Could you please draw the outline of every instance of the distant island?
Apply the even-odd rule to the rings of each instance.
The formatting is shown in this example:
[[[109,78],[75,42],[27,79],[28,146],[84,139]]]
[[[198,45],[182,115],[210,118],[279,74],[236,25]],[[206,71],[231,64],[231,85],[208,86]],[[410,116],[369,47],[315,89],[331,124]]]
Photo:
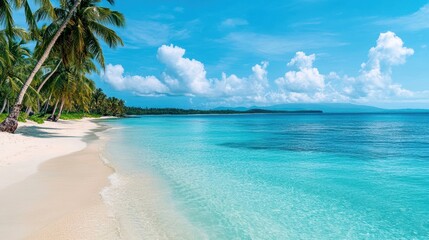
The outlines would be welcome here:
[[[131,116],[132,115],[187,115],[206,114],[204,115],[211,114],[320,114],[324,112],[320,110],[291,110],[293,111],[285,110],[275,110],[259,109],[237,110],[226,109],[222,110],[204,110],[190,109],[168,108],[152,108],[130,107],[126,107],[125,110],[126,114]]]

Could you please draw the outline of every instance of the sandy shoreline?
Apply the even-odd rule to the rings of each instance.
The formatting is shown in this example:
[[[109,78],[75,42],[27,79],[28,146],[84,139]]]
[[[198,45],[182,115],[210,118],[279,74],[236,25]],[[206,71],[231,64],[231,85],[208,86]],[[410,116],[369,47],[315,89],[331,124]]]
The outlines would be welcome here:
[[[16,135],[0,134],[0,239],[118,239],[118,235],[115,220],[109,216],[108,211],[100,196],[100,190],[109,185],[108,176],[112,173],[112,169],[104,164],[100,157],[100,149],[104,141],[94,133],[100,130],[100,126],[87,119],[79,121],[64,121],[57,123],[47,123],[42,125],[28,124],[22,125]]]

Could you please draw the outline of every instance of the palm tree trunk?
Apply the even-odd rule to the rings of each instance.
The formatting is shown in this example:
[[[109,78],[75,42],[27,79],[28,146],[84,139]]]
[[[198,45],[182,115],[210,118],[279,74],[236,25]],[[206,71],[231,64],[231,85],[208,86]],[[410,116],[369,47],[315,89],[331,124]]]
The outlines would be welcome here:
[[[25,113],[28,117],[32,109],[30,106],[28,106],[25,112]]]
[[[49,103],[51,99],[52,95],[52,92],[49,96],[49,97],[46,102],[43,110],[41,112],[40,109],[40,105],[39,108],[39,112],[43,114],[44,114],[46,113],[49,106]]]
[[[17,120],[19,116],[20,110],[20,105],[14,105],[14,106],[8,117],[0,124],[0,130],[1,132],[5,132],[14,133],[16,130],[18,125]]]
[[[7,99],[5,98],[2,108],[0,111],[0,114],[2,114],[5,109],[7,105]]]
[[[58,69],[62,62],[62,61],[61,59],[57,65],[56,65],[55,69],[50,72],[50,73],[44,80],[40,85],[37,90],[37,93],[40,93],[41,90],[46,83],[53,75]]]
[[[18,123],[17,119],[22,106],[23,100],[28,88],[32,82],[35,76],[42,66],[48,57],[51,51],[57,40],[60,36],[66,27],[82,0],[75,0],[74,4],[69,12],[67,17],[62,24],[51,40],[44,52],[42,56],[31,73],[20,92],[12,112],[9,115],[0,125],[0,131],[5,132],[14,133],[18,127]]]
[[[58,115],[56,116],[54,120],[55,122],[59,120],[61,116],[63,109],[65,101],[63,97],[61,104]]]
[[[53,75],[58,69],[62,61],[61,59],[57,65],[56,65],[55,69],[53,69],[50,73],[43,81],[39,86],[37,90],[37,93],[40,93],[41,90],[46,83]],[[28,114],[30,113],[32,109],[31,107],[32,106],[28,107],[27,106],[26,115],[30,115]],[[38,100],[38,109],[40,112],[40,100]]]
[[[50,117],[49,116],[48,120],[54,120],[55,118],[55,114],[59,101],[59,99],[57,100],[52,113]]]

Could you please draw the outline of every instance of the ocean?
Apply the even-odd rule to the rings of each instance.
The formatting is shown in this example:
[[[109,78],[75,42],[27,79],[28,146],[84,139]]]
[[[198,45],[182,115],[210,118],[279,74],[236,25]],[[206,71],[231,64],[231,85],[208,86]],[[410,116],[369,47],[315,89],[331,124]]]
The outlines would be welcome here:
[[[112,186],[101,193],[118,222],[120,234],[125,239],[331,239],[429,239],[429,114],[244,114],[237,115],[147,116],[103,121],[111,128],[103,134],[109,139],[103,151],[103,157],[117,171],[111,176]]]

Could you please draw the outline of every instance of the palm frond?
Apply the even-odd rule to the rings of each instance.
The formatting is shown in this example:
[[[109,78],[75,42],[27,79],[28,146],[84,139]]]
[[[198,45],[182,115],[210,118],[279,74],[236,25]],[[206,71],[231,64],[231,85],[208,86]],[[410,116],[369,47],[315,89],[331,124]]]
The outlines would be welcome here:
[[[12,7],[9,2],[8,0],[0,0],[0,25],[6,26],[5,27],[6,31],[11,37],[12,33],[12,30],[14,26],[14,22],[12,14]]]

